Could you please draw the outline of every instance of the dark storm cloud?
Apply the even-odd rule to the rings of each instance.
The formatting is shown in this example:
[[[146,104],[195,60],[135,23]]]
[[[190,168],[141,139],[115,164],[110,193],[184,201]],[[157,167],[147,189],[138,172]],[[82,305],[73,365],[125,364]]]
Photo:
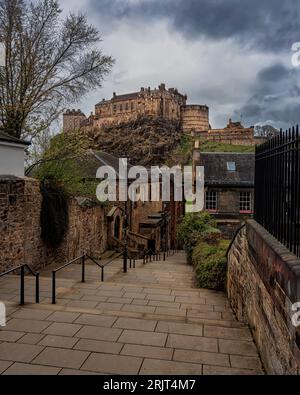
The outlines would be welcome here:
[[[143,0],[139,1],[121,0],[90,0],[90,6],[98,13],[100,18],[106,18],[116,23],[124,18],[131,18],[135,20],[141,20],[145,22],[155,19],[167,18],[174,29],[183,34],[186,38],[195,39],[201,36],[213,39],[234,39],[246,47],[257,48],[274,51],[289,50],[292,43],[300,40],[300,7],[299,0],[169,0]]]
[[[250,93],[250,97],[246,104],[236,111],[234,115],[242,114],[244,119],[249,123],[255,124],[259,118],[261,121],[272,120],[279,126],[284,128],[300,122],[300,77],[299,70],[289,69],[279,63],[271,66],[260,71]]]

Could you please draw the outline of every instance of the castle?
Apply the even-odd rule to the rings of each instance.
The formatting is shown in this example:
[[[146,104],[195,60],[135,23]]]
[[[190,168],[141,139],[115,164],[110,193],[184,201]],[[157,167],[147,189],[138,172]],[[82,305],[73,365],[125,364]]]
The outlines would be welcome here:
[[[67,110],[63,115],[63,128],[64,132],[74,131],[80,128],[93,128],[100,129],[106,126],[126,122],[133,121],[140,117],[161,117],[167,120],[176,120],[180,122],[183,133],[193,135],[197,145],[204,141],[212,141],[236,145],[254,145],[262,143],[266,139],[254,137],[254,127],[246,128],[239,122],[233,122],[230,118],[228,125],[222,129],[212,129],[209,120],[209,107],[205,105],[193,105],[187,104],[187,94],[182,94],[175,88],[171,88],[167,89],[165,84],[161,83],[158,88],[152,89],[143,87],[137,92],[117,95],[113,92],[113,97],[109,100],[104,99],[95,105],[95,112],[88,117],[80,110]]]
[[[65,132],[75,130],[81,127],[94,127],[98,128],[115,123],[120,123],[134,120],[141,116],[154,117],[161,117],[168,120],[177,120],[181,122],[183,131],[190,134],[192,130],[199,131],[207,131],[209,128],[209,108],[205,105],[187,105],[187,95],[179,93],[177,89],[173,88],[166,89],[165,84],[161,83],[159,87],[154,89],[142,87],[139,92],[117,95],[115,92],[111,100],[103,100],[95,105],[95,113],[87,117],[79,110],[67,110],[63,115],[63,128]]]

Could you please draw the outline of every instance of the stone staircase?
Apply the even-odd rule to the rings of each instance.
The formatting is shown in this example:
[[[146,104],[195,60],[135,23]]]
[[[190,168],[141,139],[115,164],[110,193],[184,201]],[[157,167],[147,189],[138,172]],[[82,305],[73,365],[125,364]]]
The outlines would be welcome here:
[[[137,261],[136,269],[132,269],[126,274],[122,273],[122,259],[117,260],[106,268],[105,283],[99,282],[99,269],[94,265],[87,263],[86,270],[86,283],[80,283],[80,265],[73,265],[60,273],[57,280],[57,305],[51,305],[51,280],[49,267],[41,272],[40,297],[41,305],[31,304],[34,300],[34,283],[31,277],[26,278],[26,299],[29,304],[24,307],[18,306],[19,278],[14,276],[7,277],[0,280],[0,299],[7,304],[8,319],[7,326],[0,329],[0,371],[4,374],[104,374],[191,374],[195,375],[208,374],[262,374],[263,372],[257,350],[248,327],[236,321],[224,293],[195,288],[193,269],[186,264],[184,253],[179,253],[164,260],[143,265],[143,261]]]

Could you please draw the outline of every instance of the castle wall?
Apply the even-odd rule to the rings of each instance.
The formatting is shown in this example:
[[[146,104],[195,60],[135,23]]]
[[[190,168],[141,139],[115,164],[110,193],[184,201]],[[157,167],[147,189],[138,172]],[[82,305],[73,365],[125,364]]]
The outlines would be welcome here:
[[[94,126],[99,127],[113,123],[121,123],[136,120],[139,116],[162,117],[171,120],[180,120],[181,116],[181,108],[186,104],[186,96],[181,95],[176,89],[171,88],[167,90],[164,84],[161,84],[158,89],[151,90],[150,88],[141,88],[140,92],[122,95],[116,95],[115,92],[112,99],[108,101],[103,100],[95,106],[95,111]]]

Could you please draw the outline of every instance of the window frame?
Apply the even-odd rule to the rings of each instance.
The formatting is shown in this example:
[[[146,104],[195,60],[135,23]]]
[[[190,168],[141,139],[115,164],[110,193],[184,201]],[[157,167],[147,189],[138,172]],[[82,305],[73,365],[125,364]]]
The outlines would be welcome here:
[[[207,210],[209,212],[216,213],[218,210],[218,192],[216,191],[209,190],[205,192],[205,210]],[[213,200],[210,196],[210,198],[208,201],[208,195],[210,194],[214,194],[215,196],[215,198]],[[212,208],[213,205],[216,208]],[[207,207],[210,206],[210,208]],[[209,205],[208,203],[209,202]]]
[[[239,194],[239,210],[240,214],[253,214],[253,196],[251,191],[240,191]],[[246,197],[247,194],[247,199]]]

